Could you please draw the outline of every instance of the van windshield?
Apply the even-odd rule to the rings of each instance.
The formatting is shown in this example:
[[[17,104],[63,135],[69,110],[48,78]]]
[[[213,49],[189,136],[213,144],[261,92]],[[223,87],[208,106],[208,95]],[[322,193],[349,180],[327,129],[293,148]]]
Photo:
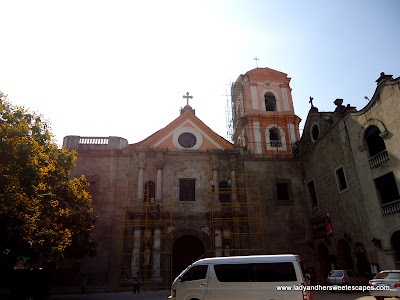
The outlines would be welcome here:
[[[214,265],[214,268],[218,281],[223,282],[278,282],[297,281],[297,278],[293,263],[289,262],[281,262],[279,263],[259,263],[237,264],[224,264]]]
[[[206,265],[198,265],[190,268],[187,272],[183,274],[181,282],[187,281],[191,281],[205,279],[206,277],[208,266]]]

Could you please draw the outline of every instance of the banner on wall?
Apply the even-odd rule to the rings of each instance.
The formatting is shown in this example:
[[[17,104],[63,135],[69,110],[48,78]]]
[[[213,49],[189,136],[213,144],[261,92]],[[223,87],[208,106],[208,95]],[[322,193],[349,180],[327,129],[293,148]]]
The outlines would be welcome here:
[[[327,213],[323,215],[315,218],[311,220],[312,224],[312,229],[313,237],[316,238],[322,238],[333,235],[333,229],[331,221],[331,218],[329,213]]]

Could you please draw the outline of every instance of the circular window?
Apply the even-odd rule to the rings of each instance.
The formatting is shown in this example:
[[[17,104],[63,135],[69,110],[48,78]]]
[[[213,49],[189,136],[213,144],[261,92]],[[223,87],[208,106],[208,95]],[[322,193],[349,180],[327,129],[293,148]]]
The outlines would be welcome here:
[[[203,142],[203,138],[201,133],[196,129],[192,127],[183,127],[176,129],[174,133],[173,134],[172,141],[177,150],[198,150],[201,146]]]
[[[320,131],[319,133],[319,128],[317,124],[315,124],[312,126],[311,133],[311,134],[313,141],[316,141],[319,137]]]
[[[178,138],[178,142],[182,147],[187,148],[191,148],[196,145],[197,141],[197,139],[195,135],[189,132],[185,132],[181,134],[180,134]]]

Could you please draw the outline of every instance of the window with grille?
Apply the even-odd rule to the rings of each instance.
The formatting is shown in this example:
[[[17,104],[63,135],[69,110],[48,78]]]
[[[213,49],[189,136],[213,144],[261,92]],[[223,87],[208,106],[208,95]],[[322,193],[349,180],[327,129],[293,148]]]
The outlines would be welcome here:
[[[383,139],[380,135],[381,133],[380,129],[377,126],[373,125],[369,127],[368,127],[365,133],[365,139],[368,146],[368,150],[370,155],[370,157],[372,157],[382,152],[387,149],[386,148],[385,143]]]
[[[318,205],[318,201],[316,192],[315,185],[314,181],[312,179],[307,185],[308,190],[310,199],[311,201],[312,207],[317,207]]]
[[[180,184],[179,188],[180,192],[179,197],[180,197],[180,201],[195,201],[195,179],[180,179]]]
[[[343,167],[340,167],[335,170],[336,178],[338,186],[339,192],[340,192],[344,191],[348,189],[348,186],[346,178]]]
[[[391,172],[386,174],[375,179],[374,178],[375,185],[378,191],[381,201],[382,204],[386,204],[400,199],[400,197],[395,178],[393,172]]]

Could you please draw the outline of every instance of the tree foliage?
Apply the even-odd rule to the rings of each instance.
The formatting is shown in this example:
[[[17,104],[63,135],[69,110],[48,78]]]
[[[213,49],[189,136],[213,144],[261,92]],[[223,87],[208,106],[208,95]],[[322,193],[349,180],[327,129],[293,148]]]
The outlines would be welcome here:
[[[88,184],[84,176],[77,178],[70,179],[70,172],[76,160],[76,153],[63,149],[59,149],[53,139],[50,129],[41,116],[31,112],[22,107],[14,107],[7,99],[5,95],[0,92],[0,264],[7,262],[13,264],[22,256],[47,262],[56,262],[67,257],[78,257],[95,254],[95,243],[91,242],[90,238],[96,220],[91,207],[91,197],[87,190]]]

